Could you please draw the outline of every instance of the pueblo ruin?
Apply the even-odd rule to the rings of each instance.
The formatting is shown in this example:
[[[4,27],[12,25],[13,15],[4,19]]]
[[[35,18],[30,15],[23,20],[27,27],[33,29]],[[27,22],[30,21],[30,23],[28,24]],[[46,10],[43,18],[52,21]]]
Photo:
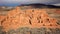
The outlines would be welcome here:
[[[57,24],[57,20],[56,19],[49,16],[45,9],[40,9],[36,8],[38,9],[34,8],[36,9],[32,8],[34,9],[29,9],[25,10],[20,8],[21,7],[17,7],[14,9],[9,11],[7,15],[5,16],[0,16],[1,17],[0,20],[0,26],[4,27],[3,28],[3,31],[7,31],[6,32],[12,29],[16,30],[17,29],[21,27],[36,28],[40,28],[42,27],[51,28],[60,28],[60,25]]]

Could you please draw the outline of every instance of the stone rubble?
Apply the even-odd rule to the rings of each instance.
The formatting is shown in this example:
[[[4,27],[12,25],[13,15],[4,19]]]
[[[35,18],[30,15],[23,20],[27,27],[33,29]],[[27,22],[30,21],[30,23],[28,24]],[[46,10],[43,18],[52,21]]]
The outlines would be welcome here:
[[[1,26],[3,26],[5,32],[6,31],[7,31],[11,29],[15,29],[15,30],[20,27],[24,27],[35,28],[39,28],[43,27],[50,28],[60,28],[60,25],[57,24],[57,20],[54,18],[48,16],[50,15],[47,14],[45,9],[30,9],[24,10],[18,7],[16,7],[16,9],[9,11],[7,15],[6,16],[2,21],[4,20],[5,21],[2,23],[1,20],[0,18],[0,22],[2,25],[0,23]]]

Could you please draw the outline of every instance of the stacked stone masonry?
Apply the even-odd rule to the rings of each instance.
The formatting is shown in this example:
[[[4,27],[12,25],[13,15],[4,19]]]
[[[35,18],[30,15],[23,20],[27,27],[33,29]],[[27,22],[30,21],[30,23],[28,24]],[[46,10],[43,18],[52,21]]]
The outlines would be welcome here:
[[[27,10],[20,9],[22,8],[16,7],[17,8],[8,12],[8,14],[6,15],[6,17],[3,19],[2,20],[0,19],[0,23],[2,23],[2,24],[0,24],[0,26],[3,26],[5,32],[6,31],[6,32],[9,31],[10,29],[13,29],[16,30],[17,28],[19,28],[19,27],[29,27],[29,28],[41,28],[41,27],[46,27],[46,28],[60,28],[60,25],[57,24],[56,22],[58,21],[55,18],[49,17],[49,15],[47,14],[45,9],[27,9]],[[4,20],[4,21],[3,20]],[[3,21],[3,22],[2,21]]]

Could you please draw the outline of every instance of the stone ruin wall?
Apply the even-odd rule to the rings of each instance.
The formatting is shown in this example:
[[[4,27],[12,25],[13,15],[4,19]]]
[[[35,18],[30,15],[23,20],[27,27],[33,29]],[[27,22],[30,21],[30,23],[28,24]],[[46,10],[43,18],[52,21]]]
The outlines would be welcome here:
[[[49,16],[46,12],[46,10],[42,9],[29,9],[25,10],[21,9],[18,7],[16,9],[9,11],[5,18],[1,20],[0,21],[1,25],[4,29],[3,30],[7,32],[8,31],[12,29],[16,30],[17,29],[21,27],[36,28],[40,28],[42,27],[51,28],[60,28],[60,25],[57,24],[57,20],[55,18],[49,17]]]

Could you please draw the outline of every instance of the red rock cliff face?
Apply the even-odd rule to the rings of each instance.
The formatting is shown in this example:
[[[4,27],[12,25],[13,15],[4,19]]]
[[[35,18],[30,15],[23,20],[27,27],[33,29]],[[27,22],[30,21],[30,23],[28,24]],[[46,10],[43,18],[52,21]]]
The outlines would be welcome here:
[[[60,28],[60,24],[59,26],[56,22],[58,21],[54,18],[52,18],[47,15],[49,14],[47,14],[45,9],[31,9],[23,10],[18,7],[17,8],[8,12],[8,16],[7,14],[5,20],[2,24],[2,25],[5,31],[7,31],[11,29],[16,29],[20,27],[24,27],[35,28],[39,28],[43,27],[50,28]]]

